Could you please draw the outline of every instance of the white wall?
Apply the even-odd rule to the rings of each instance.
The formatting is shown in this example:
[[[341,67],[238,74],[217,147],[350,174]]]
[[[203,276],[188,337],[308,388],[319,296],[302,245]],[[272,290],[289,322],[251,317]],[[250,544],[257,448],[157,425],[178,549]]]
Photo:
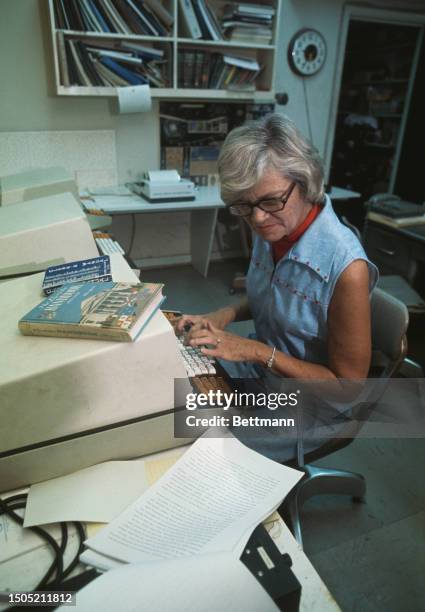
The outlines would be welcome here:
[[[152,111],[143,115],[127,116],[115,114],[115,101],[107,98],[60,97],[54,96],[53,66],[47,5],[47,0],[0,0],[0,131],[89,130],[115,129],[116,133],[118,172],[120,180],[127,180],[142,168],[159,165],[159,138],[157,104]]]

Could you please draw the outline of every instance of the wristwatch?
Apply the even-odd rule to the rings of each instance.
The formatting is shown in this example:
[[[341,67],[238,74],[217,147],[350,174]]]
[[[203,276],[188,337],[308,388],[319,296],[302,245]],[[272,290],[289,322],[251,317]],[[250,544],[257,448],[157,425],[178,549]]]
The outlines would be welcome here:
[[[274,345],[271,356],[270,357],[266,362],[266,364],[267,368],[272,368],[273,366],[276,349],[276,348]]]

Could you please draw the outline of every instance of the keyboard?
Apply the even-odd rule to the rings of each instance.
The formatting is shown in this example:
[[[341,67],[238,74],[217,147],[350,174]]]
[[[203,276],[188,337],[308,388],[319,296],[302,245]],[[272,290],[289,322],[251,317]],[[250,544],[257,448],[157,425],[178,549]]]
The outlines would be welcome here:
[[[182,337],[177,337],[179,347],[184,363],[188,377],[191,378],[195,376],[210,375],[216,375],[216,369],[214,365],[215,359],[207,356],[202,353],[200,347],[192,347],[184,344]]]
[[[109,255],[115,253],[119,253],[125,256],[125,251],[118,242],[111,238],[108,234],[101,232],[93,232],[96,244],[99,250],[102,255]]]
[[[179,348],[185,367],[187,375],[190,380],[193,387],[199,393],[207,393],[210,391],[216,391],[220,390],[225,393],[230,393],[231,389],[226,381],[224,371],[222,376],[217,373],[220,367],[216,360],[212,357],[204,355],[201,351],[201,347],[191,347],[184,344],[184,335],[176,336]],[[173,326],[181,315],[179,311],[174,311],[162,310],[163,313]]]

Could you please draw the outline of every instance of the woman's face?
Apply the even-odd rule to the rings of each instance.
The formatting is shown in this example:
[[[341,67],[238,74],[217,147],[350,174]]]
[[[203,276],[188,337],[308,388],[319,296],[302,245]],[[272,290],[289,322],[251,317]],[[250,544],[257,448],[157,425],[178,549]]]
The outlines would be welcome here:
[[[264,239],[270,242],[275,242],[292,233],[303,221],[313,206],[305,202],[301,197],[299,192],[298,185],[295,185],[283,210],[278,212],[270,213],[264,211],[257,207],[254,207],[250,216],[244,217],[252,229]],[[246,202],[253,203],[263,200],[279,198],[280,199],[288,193],[292,185],[292,181],[284,177],[276,169],[270,169],[265,171],[262,177],[255,187],[246,195]]]

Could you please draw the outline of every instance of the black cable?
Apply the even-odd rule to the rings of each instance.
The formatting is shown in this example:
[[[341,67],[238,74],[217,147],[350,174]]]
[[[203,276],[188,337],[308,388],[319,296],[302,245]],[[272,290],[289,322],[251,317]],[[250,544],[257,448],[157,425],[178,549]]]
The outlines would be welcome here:
[[[78,563],[80,555],[84,547],[83,543],[85,538],[84,530],[81,523],[74,522],[79,539],[79,544],[77,552],[66,569],[63,567],[63,557],[68,541],[68,528],[66,523],[60,523],[61,531],[61,542],[59,546],[56,541],[46,530],[36,526],[27,528],[35,533],[50,546],[54,554],[54,559],[47,571],[39,583],[34,590],[42,590],[47,587],[52,588],[56,587],[71,573]],[[25,508],[27,500],[27,494],[18,494],[5,499],[0,499],[0,514],[6,514],[17,523],[22,526],[24,521],[15,511],[16,510]]]
[[[39,527],[30,527],[29,529],[50,545],[54,553],[54,559],[46,573],[38,585],[35,590],[41,590],[47,586],[52,575],[56,573],[56,580],[60,580],[63,572],[63,566],[62,553],[61,549],[54,538],[46,531]],[[26,494],[23,499],[19,499],[20,496],[14,496],[8,500],[0,500],[0,512],[6,514],[22,527],[24,520],[13,510],[25,508],[26,502]]]
[[[308,126],[309,138],[312,144],[314,144],[313,139],[311,123],[309,106],[308,102],[306,84],[306,79],[302,78],[303,87],[306,112],[307,124]]]
[[[62,580],[68,576],[73,570],[77,565],[79,561],[79,557],[84,549],[84,541],[86,537],[82,524],[78,522],[73,522],[74,526],[76,527],[79,538],[79,546],[74,558],[69,565],[64,571],[62,576]]]
[[[131,232],[129,246],[127,252],[127,256],[131,258],[131,253],[134,243],[135,236],[136,232],[136,216],[133,212],[133,214],[131,214]]]

